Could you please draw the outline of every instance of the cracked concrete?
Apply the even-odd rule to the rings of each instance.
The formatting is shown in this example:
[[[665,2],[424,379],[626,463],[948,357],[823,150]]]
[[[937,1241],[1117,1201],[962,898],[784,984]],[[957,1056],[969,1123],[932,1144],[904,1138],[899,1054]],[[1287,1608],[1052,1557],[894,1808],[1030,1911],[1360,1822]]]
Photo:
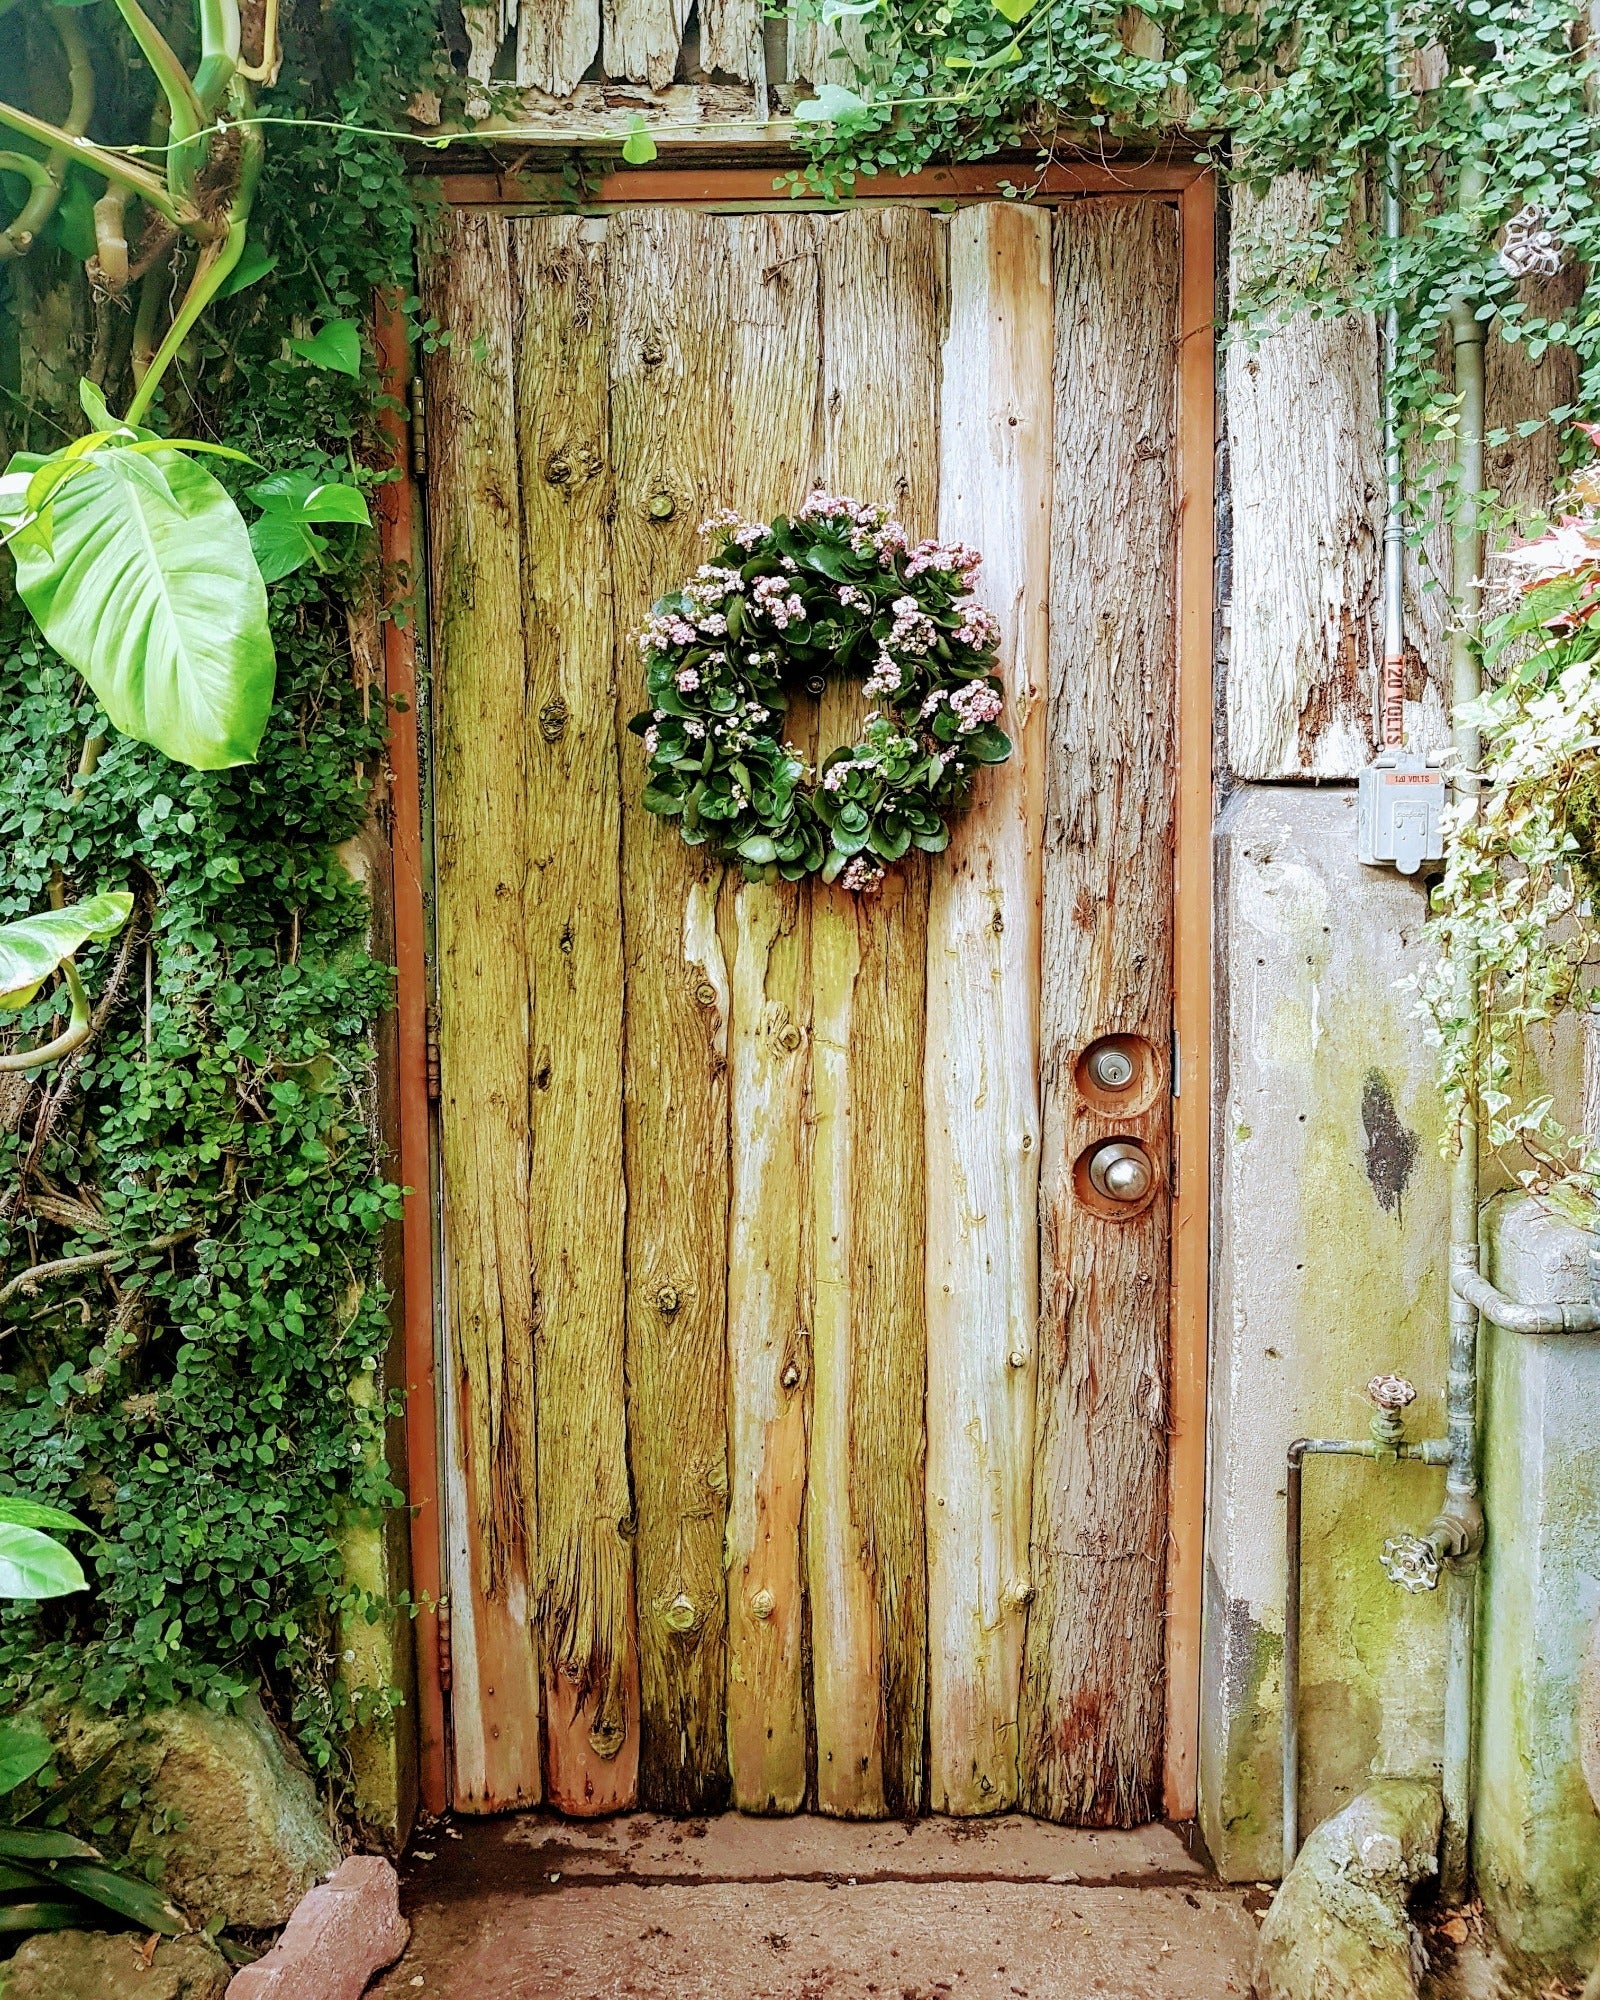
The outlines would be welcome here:
[[[1220,1885],[1167,1826],[1098,1834],[1009,1816],[991,1821],[927,1819],[909,1825],[729,1816],[681,1822],[644,1814],[581,1824],[535,1815],[437,1825],[418,1839],[404,1869],[402,1904],[414,1927],[410,1949],[374,1989],[374,2000],[743,2000],[1091,2000],[1216,2000],[1247,1995],[1261,1894]]]

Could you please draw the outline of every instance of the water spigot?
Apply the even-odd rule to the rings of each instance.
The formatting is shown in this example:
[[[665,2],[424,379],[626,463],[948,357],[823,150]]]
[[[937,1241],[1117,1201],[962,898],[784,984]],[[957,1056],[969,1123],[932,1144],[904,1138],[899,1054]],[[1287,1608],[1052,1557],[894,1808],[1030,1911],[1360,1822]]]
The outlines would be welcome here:
[[[1409,1533],[1402,1533],[1388,1539],[1383,1545],[1380,1562],[1388,1579],[1410,1593],[1419,1594],[1437,1589],[1441,1574],[1440,1554],[1432,1540]]]
[[[1404,1411],[1416,1400],[1417,1392],[1413,1384],[1405,1378],[1394,1374],[1384,1374],[1372,1377],[1367,1384],[1367,1395],[1375,1407],[1370,1429],[1374,1441],[1387,1452],[1394,1452],[1404,1439]]]

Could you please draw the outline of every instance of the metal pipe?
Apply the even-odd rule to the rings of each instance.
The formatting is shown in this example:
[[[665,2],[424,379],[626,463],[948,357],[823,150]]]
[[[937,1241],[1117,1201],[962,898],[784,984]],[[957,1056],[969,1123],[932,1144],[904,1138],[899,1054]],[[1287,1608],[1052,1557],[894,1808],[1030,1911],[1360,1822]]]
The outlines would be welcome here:
[[[1458,1525],[1462,1544],[1447,1567],[1447,1645],[1443,1770],[1444,1825],[1440,1871],[1441,1891],[1447,1903],[1462,1901],[1466,1887],[1472,1786],[1473,1664],[1478,1555],[1483,1535],[1477,1459],[1477,1308],[1464,1288],[1477,1276],[1480,1190],[1476,1098],[1469,1091],[1461,1118],[1450,1189],[1450,1288],[1447,1423],[1451,1449],[1442,1519]],[[1455,795],[1463,814],[1476,813],[1480,734],[1464,713],[1482,691],[1476,632],[1481,618],[1484,541],[1478,498],[1484,487],[1484,328],[1469,297],[1454,300],[1450,314],[1458,411],[1455,452],[1455,517],[1452,529],[1452,595],[1457,611],[1451,634]],[[1477,954],[1458,940],[1454,999],[1459,1018],[1475,1022],[1480,1008]],[[1482,200],[1483,174],[1470,166],[1461,173],[1460,207],[1469,217]]]
[[[1403,470],[1396,389],[1400,335],[1398,295],[1399,247],[1403,229],[1400,146],[1392,135],[1386,150],[1383,202],[1383,229],[1386,247],[1386,276],[1391,295],[1383,327],[1383,433],[1387,494],[1383,578],[1384,630],[1381,711],[1381,740],[1386,747],[1401,747],[1404,741],[1404,570]],[[1385,31],[1385,98],[1391,114],[1399,99],[1399,0],[1388,0]]]
[[[1538,1306],[1515,1302],[1475,1270],[1461,1269],[1452,1274],[1452,1291],[1492,1324],[1503,1329],[1529,1335],[1600,1332],[1600,1305],[1573,1303]]]
[[[1449,1462],[1449,1439],[1430,1439],[1413,1443],[1373,1438],[1365,1439],[1298,1438],[1289,1445],[1287,1457],[1286,1500],[1286,1584],[1283,1653],[1283,1711],[1281,1752],[1283,1877],[1287,1878],[1298,1854],[1300,1628],[1301,1624],[1301,1546],[1303,1462],[1310,1455],[1356,1456],[1390,1464],[1402,1459],[1435,1466]]]

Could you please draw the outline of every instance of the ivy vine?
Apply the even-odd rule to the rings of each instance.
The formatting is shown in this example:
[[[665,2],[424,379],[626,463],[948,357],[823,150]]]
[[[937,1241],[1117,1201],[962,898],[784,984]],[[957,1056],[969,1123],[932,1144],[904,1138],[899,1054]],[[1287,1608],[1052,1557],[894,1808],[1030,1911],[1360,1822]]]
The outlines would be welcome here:
[[[82,1550],[90,1594],[0,1612],[0,1677],[13,1699],[47,1687],[109,1707],[196,1697],[223,1704],[263,1681],[317,1763],[329,1767],[359,1706],[336,1649],[339,1616],[367,1609],[344,1579],[337,1532],[354,1511],[398,1506],[383,1447],[398,1404],[380,1385],[391,1326],[376,1264],[380,1232],[399,1207],[371,1128],[372,1024],[391,999],[391,973],[366,950],[367,900],[335,851],[363,826],[386,735],[382,691],[357,684],[349,625],[379,587],[374,537],[356,529],[314,540],[315,558],[269,592],[278,687],[257,762],[226,771],[194,772],[111,730],[92,696],[10,600],[0,612],[0,919],[95,891],[130,891],[136,908],[124,932],[80,954],[85,984],[98,999],[91,1040],[55,1072],[0,1080],[0,1483],[71,1508],[99,1532]],[[304,337],[329,322],[364,323],[375,287],[411,294],[418,200],[393,145],[295,120],[388,125],[438,62],[434,23],[401,0],[299,1],[284,12],[284,71],[261,105],[276,117],[238,287],[195,331],[160,391],[165,421],[249,453],[257,466],[228,473],[235,492],[268,474],[370,488],[389,475],[376,427],[381,391],[367,351],[325,366]],[[13,303],[43,329],[73,310],[88,360],[109,393],[127,337],[115,324],[99,342],[68,227],[10,274]],[[13,355],[0,366],[13,444],[56,445],[65,414]],[[112,142],[144,137],[150,110],[125,84],[138,68],[108,23],[95,60],[119,82],[102,93]],[[48,1031],[65,1001],[44,993],[12,1019],[19,1042]],[[181,49],[185,8],[162,24]],[[364,1720],[393,1697],[366,1693]]]

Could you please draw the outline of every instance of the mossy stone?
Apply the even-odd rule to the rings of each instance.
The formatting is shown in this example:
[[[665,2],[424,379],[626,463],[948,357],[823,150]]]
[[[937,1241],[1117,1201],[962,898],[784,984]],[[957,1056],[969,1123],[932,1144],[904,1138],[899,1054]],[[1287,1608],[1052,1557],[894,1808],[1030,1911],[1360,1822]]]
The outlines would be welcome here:
[[[5,2000],[223,2000],[231,1977],[229,1964],[208,1937],[196,1935],[160,1942],[147,1961],[142,1936],[134,1933],[109,1934],[70,1930],[29,1938],[0,1972],[0,1995]]]

